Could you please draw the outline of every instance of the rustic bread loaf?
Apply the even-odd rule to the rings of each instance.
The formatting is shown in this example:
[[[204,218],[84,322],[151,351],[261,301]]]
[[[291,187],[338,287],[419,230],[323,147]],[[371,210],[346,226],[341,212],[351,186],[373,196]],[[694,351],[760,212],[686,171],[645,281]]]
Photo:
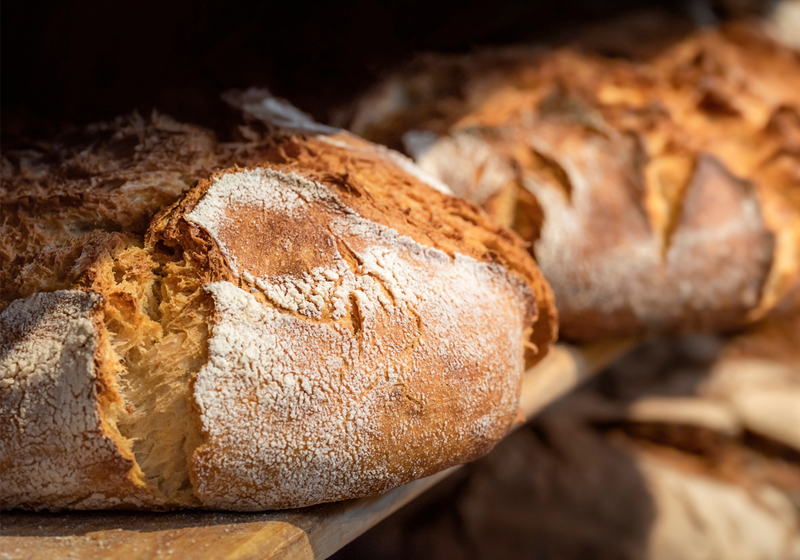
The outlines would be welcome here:
[[[575,49],[514,49],[481,52],[465,57],[427,57],[389,79],[360,102],[350,128],[368,138],[406,149],[424,169],[446,182],[455,193],[479,204],[531,243],[540,266],[554,289],[564,337],[582,339],[632,334],[648,330],[726,330],[763,317],[776,307],[788,308],[791,290],[800,283],[800,55],[770,42],[746,27],[696,32],[648,62],[636,62],[587,54]]]
[[[217,143],[212,133],[158,116],[94,128],[89,146],[45,147],[45,153],[4,153],[0,256],[5,277],[0,318],[0,411],[7,420],[0,428],[0,508],[204,508],[244,510],[296,507],[378,493],[487,453],[517,417],[520,377],[526,363],[540,358],[555,335],[555,310],[547,287],[519,237],[493,224],[478,208],[426,185],[425,176],[403,157],[341,132],[277,132],[273,125],[241,127],[242,142]]]

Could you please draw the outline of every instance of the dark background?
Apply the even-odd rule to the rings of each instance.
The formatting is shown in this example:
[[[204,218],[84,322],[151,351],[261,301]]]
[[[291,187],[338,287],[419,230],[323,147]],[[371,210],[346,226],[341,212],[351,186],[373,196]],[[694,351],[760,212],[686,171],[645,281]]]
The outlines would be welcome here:
[[[539,0],[398,0],[313,3],[300,0],[277,2],[144,1],[124,2],[85,0],[71,1],[5,1],[2,6],[2,94],[2,135],[35,134],[67,123],[80,125],[135,111],[146,114],[155,108],[178,119],[212,126],[221,119],[220,92],[233,87],[264,86],[326,122],[332,110],[346,103],[391,68],[421,51],[467,51],[476,46],[538,40],[559,29],[597,20],[641,6],[658,6],[674,11],[687,11],[687,3],[664,0]]]

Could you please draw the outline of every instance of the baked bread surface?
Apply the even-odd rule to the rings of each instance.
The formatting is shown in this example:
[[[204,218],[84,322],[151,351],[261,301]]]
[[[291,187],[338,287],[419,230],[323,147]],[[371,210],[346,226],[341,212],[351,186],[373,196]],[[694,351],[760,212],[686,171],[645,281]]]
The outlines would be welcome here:
[[[209,235],[219,249],[233,282],[222,280],[205,286],[214,299],[214,324],[209,342],[209,362],[197,375],[194,393],[207,441],[194,455],[195,490],[205,504],[217,507],[283,507],[375,493],[450,466],[456,456],[465,461],[484,454],[503,435],[516,415],[519,375],[523,368],[525,322],[531,320],[526,287],[499,267],[424,246],[350,210],[318,184],[265,168],[221,175],[184,219]]]
[[[136,498],[137,489],[129,474],[134,468],[135,462],[129,445],[125,445],[114,427],[107,424],[104,417],[114,398],[113,379],[103,378],[110,358],[106,340],[99,334],[103,329],[99,316],[100,295],[78,291],[58,291],[36,294],[27,299],[14,301],[0,316],[0,368],[2,383],[0,394],[0,411],[4,420],[0,426],[0,503],[7,507],[46,502],[53,508],[70,506],[82,508],[105,507],[121,503],[123,497],[141,505],[145,502]]]
[[[3,508],[152,508],[197,507],[249,510],[295,507],[377,493],[487,453],[517,417],[520,379],[526,363],[540,358],[555,335],[555,313],[548,289],[519,238],[492,223],[476,207],[435,190],[405,159],[349,135],[254,134],[249,141],[214,146],[203,158],[220,166],[240,165],[207,176],[156,214],[145,233],[137,227],[107,226],[116,243],[90,256],[50,293],[50,279],[30,279],[5,294],[0,372],[3,382],[0,404],[15,419],[3,441],[10,451],[3,455],[0,483]],[[32,402],[45,401],[66,380],[81,391],[74,396],[83,418],[67,433],[92,435],[90,451],[33,438],[19,444],[56,405],[20,410],[19,394]],[[55,352],[80,357],[67,371],[44,363],[31,370],[18,365],[35,362],[37,329],[46,329]],[[4,250],[22,270],[31,263],[46,267],[16,236],[4,237]],[[7,209],[26,208],[13,172],[4,178]],[[23,467],[46,452],[50,457],[28,482]],[[52,243],[72,244],[83,252],[90,242],[63,234]],[[72,458],[85,456],[91,464],[106,465],[103,477]],[[31,315],[52,317],[38,327],[29,326]],[[80,352],[73,352],[76,328],[85,341]],[[63,483],[47,485],[37,481],[59,476]],[[129,163],[114,161],[120,174],[128,170]],[[40,369],[47,375],[27,390]],[[50,464],[72,464],[65,474]],[[65,269],[60,261],[48,263],[53,271]],[[69,231],[72,218],[60,216]]]

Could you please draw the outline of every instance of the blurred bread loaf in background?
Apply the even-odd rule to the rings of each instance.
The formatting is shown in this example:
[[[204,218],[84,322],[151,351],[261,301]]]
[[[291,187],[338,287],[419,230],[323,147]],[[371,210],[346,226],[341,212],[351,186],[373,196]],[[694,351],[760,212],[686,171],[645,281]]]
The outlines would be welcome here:
[[[475,202],[530,243],[532,251],[555,292],[564,337],[579,340],[648,332],[731,330],[764,317],[774,309],[792,307],[800,275],[800,54],[769,39],[751,25],[733,24],[717,29],[698,30],[651,53],[643,36],[640,57],[636,58],[635,42],[624,46],[626,58],[599,55],[600,37],[587,40],[588,47],[520,47],[478,51],[468,55],[427,55],[387,78],[357,103],[350,129],[366,137],[406,151],[426,170],[449,185],[455,193]],[[604,37],[615,36],[611,25]]]

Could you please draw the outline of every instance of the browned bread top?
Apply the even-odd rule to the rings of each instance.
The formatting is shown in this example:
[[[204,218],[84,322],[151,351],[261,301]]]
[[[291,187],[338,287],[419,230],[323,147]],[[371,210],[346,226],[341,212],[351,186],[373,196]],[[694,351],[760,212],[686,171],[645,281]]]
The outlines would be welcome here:
[[[47,142],[40,142],[23,150],[8,150],[3,154],[0,169],[0,310],[16,298],[28,296],[36,291],[62,289],[71,286],[92,262],[129,242],[130,234],[141,239],[154,213],[166,204],[171,204],[196,181],[218,167],[215,136],[210,132],[199,127],[178,123],[166,116],[156,114],[148,120],[135,115],[101,123]]]

